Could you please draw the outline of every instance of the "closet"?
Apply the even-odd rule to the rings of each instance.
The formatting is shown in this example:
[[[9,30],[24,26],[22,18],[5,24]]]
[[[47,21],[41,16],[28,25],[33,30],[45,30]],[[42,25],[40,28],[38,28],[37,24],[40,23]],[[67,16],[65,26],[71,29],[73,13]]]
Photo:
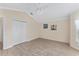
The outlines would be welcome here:
[[[14,45],[19,44],[26,41],[27,39],[27,32],[26,34],[27,28],[27,23],[24,21],[17,20],[13,20],[13,43]]]
[[[3,44],[3,49],[7,49],[12,47],[16,45],[27,41],[27,25],[26,21],[22,21],[22,19],[18,19],[17,21],[17,19],[13,19],[9,20],[5,18],[5,20],[4,18],[2,23],[3,25],[0,25],[1,26],[3,27],[1,28],[0,26],[0,30],[1,32],[0,33],[1,37],[0,35],[1,40],[0,40]],[[0,22],[0,24],[1,24],[1,23]],[[9,40],[9,38],[10,38],[10,39]]]

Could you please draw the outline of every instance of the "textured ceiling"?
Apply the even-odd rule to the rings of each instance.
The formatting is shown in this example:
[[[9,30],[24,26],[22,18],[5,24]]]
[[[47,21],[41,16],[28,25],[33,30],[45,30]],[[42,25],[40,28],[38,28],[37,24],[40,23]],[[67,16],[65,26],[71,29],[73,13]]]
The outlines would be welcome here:
[[[53,20],[57,19],[55,18],[59,18],[63,17],[68,16],[75,11],[79,9],[79,4],[77,3],[53,3],[49,4],[47,3],[43,4],[39,3],[35,4],[37,3],[3,3],[5,4],[1,3],[0,6],[0,8],[7,8],[18,9],[26,12],[33,17],[36,21],[41,22],[47,22]]]

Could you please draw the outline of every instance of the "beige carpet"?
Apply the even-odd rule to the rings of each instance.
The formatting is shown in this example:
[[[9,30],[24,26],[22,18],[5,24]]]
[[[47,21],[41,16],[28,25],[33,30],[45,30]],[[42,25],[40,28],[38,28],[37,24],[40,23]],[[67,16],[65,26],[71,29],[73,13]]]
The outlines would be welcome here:
[[[13,47],[14,48],[12,48],[5,50],[0,50],[0,55],[7,56],[7,55],[10,56],[73,56],[71,55],[75,56],[79,55],[79,51],[72,48],[68,46],[68,44],[63,43],[50,40],[44,39],[35,39],[35,40],[28,42],[23,43]]]

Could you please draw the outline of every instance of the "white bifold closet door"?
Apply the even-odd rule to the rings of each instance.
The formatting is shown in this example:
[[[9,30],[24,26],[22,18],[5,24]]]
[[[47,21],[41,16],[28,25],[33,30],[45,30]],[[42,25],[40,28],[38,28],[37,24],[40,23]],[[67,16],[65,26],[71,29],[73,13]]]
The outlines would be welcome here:
[[[14,45],[27,41],[27,31],[26,33],[27,29],[26,31],[27,26],[26,22],[17,20],[13,20],[13,39]]]

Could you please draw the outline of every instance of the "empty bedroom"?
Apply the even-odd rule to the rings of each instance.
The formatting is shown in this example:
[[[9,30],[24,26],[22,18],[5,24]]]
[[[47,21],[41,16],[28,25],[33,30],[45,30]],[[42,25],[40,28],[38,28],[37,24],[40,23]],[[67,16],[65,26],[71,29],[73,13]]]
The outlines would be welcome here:
[[[0,56],[79,56],[79,3],[0,3]]]

